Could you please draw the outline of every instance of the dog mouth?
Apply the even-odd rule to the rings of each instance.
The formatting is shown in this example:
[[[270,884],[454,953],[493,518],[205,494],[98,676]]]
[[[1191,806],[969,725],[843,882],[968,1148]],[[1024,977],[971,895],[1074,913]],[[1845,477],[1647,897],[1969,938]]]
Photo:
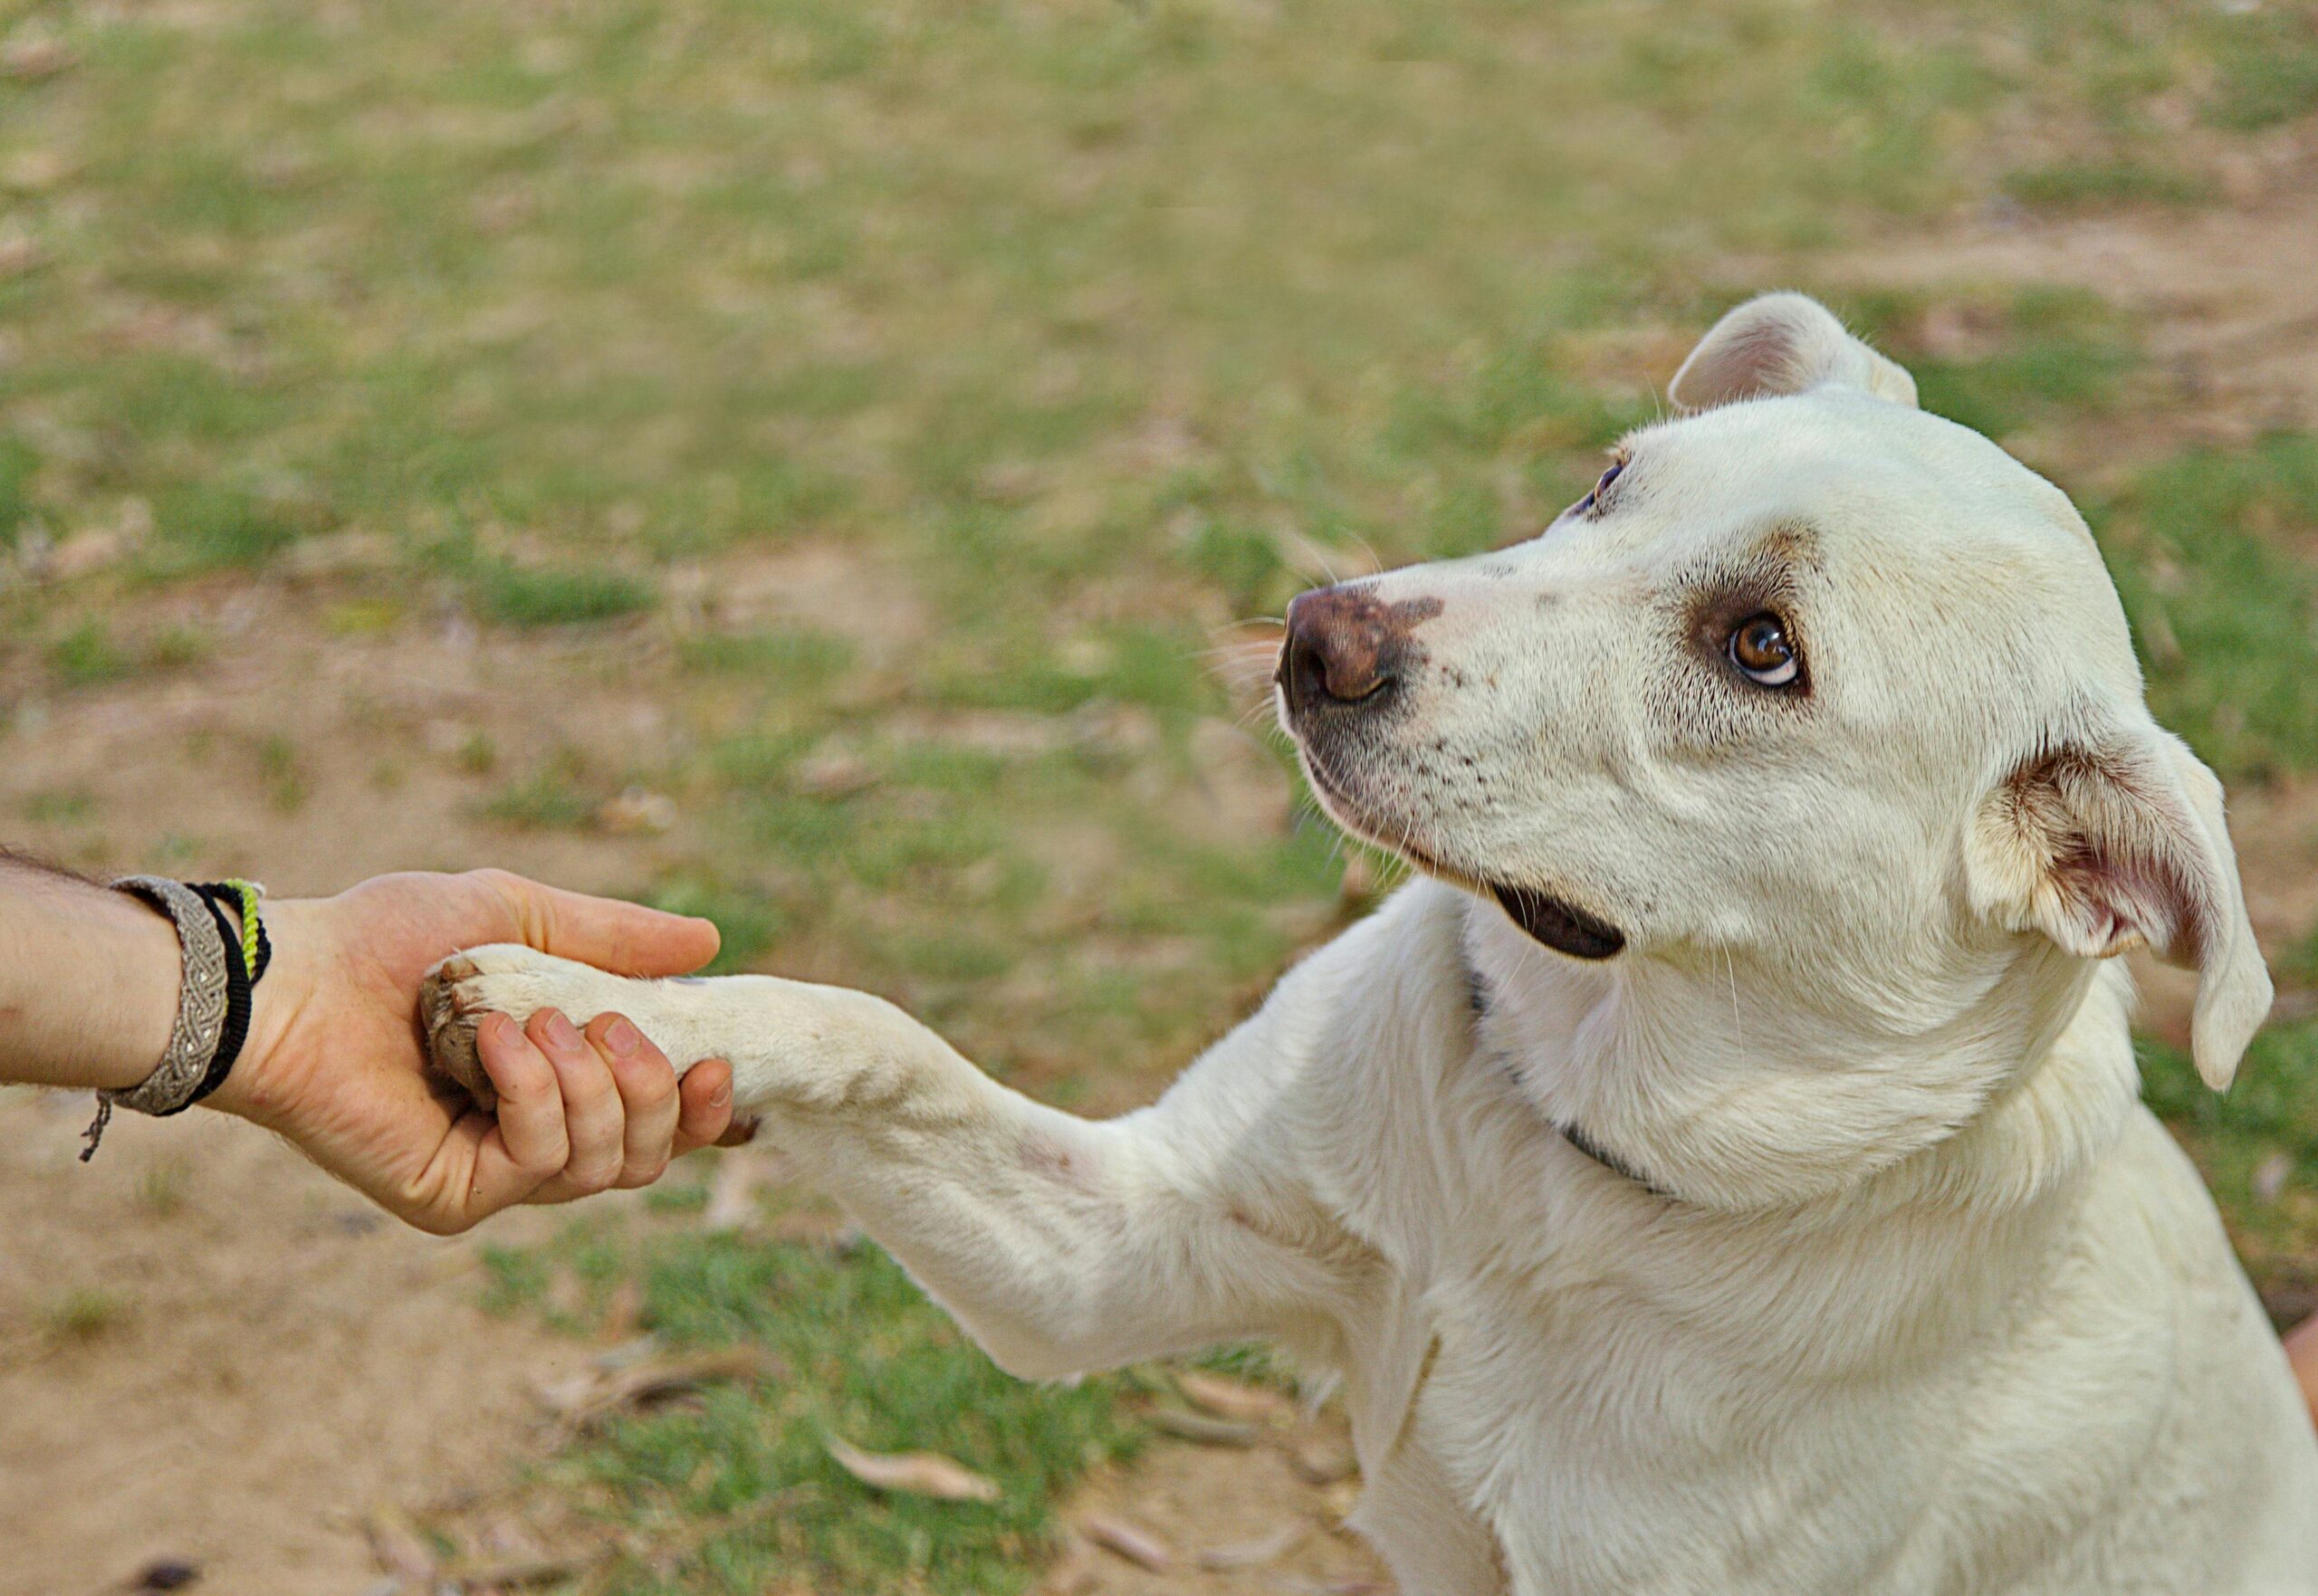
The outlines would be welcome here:
[[[1592,960],[1608,959],[1622,951],[1626,938],[1616,927],[1560,899],[1532,888],[1492,883],[1486,888],[1515,922],[1531,938],[1573,957]]]
[[[1604,960],[1622,951],[1627,939],[1619,928],[1542,889],[1498,881],[1437,858],[1405,836],[1392,840],[1365,817],[1361,806],[1312,751],[1299,745],[1302,761],[1316,790],[1333,818],[1348,831],[1400,855],[1422,871],[1469,892],[1493,899],[1524,932],[1538,942],[1569,956],[1586,960]]]

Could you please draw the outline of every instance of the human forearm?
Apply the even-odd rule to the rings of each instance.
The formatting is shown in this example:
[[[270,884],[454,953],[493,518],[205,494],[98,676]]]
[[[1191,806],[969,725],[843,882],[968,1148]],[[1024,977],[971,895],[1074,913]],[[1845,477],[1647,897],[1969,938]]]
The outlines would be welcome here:
[[[70,1087],[115,1088],[134,1085],[151,1072],[168,1044],[176,1010],[181,964],[176,933],[169,921],[137,898],[0,853],[0,1081]]]
[[[583,1037],[561,1015],[536,1015],[529,1027],[496,1027],[484,1051],[500,1113],[484,1113],[428,1073],[414,1020],[414,994],[427,966],[464,946],[513,939],[641,974],[672,974],[694,968],[715,952],[715,930],[706,922],[556,891],[501,873],[379,877],[332,898],[269,902],[262,914],[273,956],[253,988],[246,1031],[186,1032],[224,1056],[191,1056],[192,1076],[173,1059],[152,1101],[109,1098],[91,1130],[91,1152],[115,1101],[145,1113],[174,1113],[194,1084],[215,1085],[199,1103],[280,1132],[321,1165],[414,1224],[441,1231],[460,1230],[513,1201],[551,1201],[656,1179],[671,1155],[719,1139],[731,1123],[731,1075],[721,1063],[694,1071],[680,1087],[667,1060],[630,1025],[602,1015]],[[139,899],[0,853],[0,1081],[118,1091],[145,1084],[173,1044],[186,961],[176,923]]]

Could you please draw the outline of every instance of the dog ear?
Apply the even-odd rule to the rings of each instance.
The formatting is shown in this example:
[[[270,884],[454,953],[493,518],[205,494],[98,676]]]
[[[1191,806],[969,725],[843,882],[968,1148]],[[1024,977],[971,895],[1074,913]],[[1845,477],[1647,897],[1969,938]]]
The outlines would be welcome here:
[[[2065,740],[2018,766],[1983,803],[1968,847],[1968,874],[1975,908],[2009,929],[2040,931],[2063,949],[2085,958],[2108,958],[2141,944],[2199,975],[2192,1023],[2192,1052],[2200,1076],[2216,1091],[2227,1087],[2247,1043],[2268,1013],[2274,990],[2246,913],[2218,780],[2178,738],[2147,722],[2135,731]]]
[[[1796,394],[1830,384],[1853,387],[1912,408],[1918,403],[1915,385],[1908,372],[1849,333],[1834,315],[1816,301],[1796,292],[1761,295],[1728,312],[1693,349],[1670,384],[1669,396],[1680,409],[1696,411],[1749,398]]]

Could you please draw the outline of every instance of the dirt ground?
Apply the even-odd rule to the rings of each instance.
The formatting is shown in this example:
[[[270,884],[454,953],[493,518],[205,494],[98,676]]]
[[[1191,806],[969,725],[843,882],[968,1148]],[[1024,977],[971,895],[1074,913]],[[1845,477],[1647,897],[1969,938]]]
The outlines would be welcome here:
[[[380,1502],[419,1513],[502,1479],[546,1442],[527,1388],[592,1350],[480,1312],[476,1243],[427,1239],[382,1222],[271,1139],[235,1123],[117,1122],[97,1163],[74,1161],[85,1103],[19,1092],[0,1101],[0,1596],[45,1596],[120,1588],[156,1559],[197,1563],[207,1590],[257,1596],[371,1591],[381,1578],[362,1520]],[[510,763],[560,746],[652,759],[704,711],[654,695],[657,632],[645,625],[575,642],[484,637],[448,617],[428,654],[334,633],[312,618],[295,574],[170,595],[235,641],[201,683],[129,683],[19,707],[0,765],[0,809],[21,815],[34,795],[82,788],[104,794],[97,819],[42,822],[19,840],[94,869],[166,861],[174,847],[266,876],[278,893],[330,888],[380,868],[502,864],[581,887],[618,889],[648,878],[656,850],[682,847],[684,821],[656,836],[517,835],[467,817],[481,784],[448,756],[487,731]],[[2153,348],[2190,400],[2168,422],[2189,435],[2243,436],[2271,424],[2318,425],[2318,275],[2309,269],[2318,200],[2310,164],[2283,158],[2249,166],[2228,208],[2057,221],[1983,220],[1930,237],[1896,238],[1839,262],[1824,278],[1888,286],[2044,280],[2090,286],[2146,318]],[[1164,1571],[1092,1547],[1066,1560],[1054,1589],[1125,1592],[1387,1590],[1374,1563],[1334,1525],[1350,1487],[1308,1483],[1277,1448],[1224,1449],[1166,1442],[1130,1475],[1099,1480],[1071,1515],[1079,1524],[1125,1520],[1170,1551]],[[2281,940],[2318,919],[2318,784],[2239,795],[2234,819],[2257,926]],[[784,572],[704,572],[703,590],[785,594],[823,626],[846,626],[851,569],[827,555]],[[1293,1527],[1295,1545],[1239,1571],[1202,1570],[1197,1553],[1258,1543]],[[302,754],[296,771],[264,773],[263,760],[214,758],[288,731]],[[2184,989],[2157,982],[2150,1011],[2160,1030],[2181,1027]],[[859,619],[865,648],[907,636],[890,613]],[[518,1240],[549,1220],[518,1214],[488,1234]]]
[[[83,1102],[18,1093],[0,1104],[0,1204],[8,1214],[0,1310],[0,1591],[10,1596],[53,1596],[120,1588],[157,1563],[190,1563],[208,1589],[264,1596],[366,1591],[378,1578],[359,1523],[375,1502],[426,1502],[490,1482],[538,1422],[527,1382],[573,1367],[587,1352],[517,1321],[484,1318],[474,1245],[430,1239],[386,1220],[267,1135],[211,1115],[178,1123],[117,1121],[91,1165],[75,1160]]]

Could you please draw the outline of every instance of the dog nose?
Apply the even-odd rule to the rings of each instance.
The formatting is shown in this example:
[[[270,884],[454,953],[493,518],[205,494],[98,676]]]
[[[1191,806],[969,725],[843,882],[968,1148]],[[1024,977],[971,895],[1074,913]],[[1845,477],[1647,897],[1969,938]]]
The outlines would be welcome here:
[[[1290,603],[1278,677],[1292,710],[1362,702],[1380,696],[1394,683],[1410,629],[1402,616],[1365,590],[1339,586],[1306,592]]]

